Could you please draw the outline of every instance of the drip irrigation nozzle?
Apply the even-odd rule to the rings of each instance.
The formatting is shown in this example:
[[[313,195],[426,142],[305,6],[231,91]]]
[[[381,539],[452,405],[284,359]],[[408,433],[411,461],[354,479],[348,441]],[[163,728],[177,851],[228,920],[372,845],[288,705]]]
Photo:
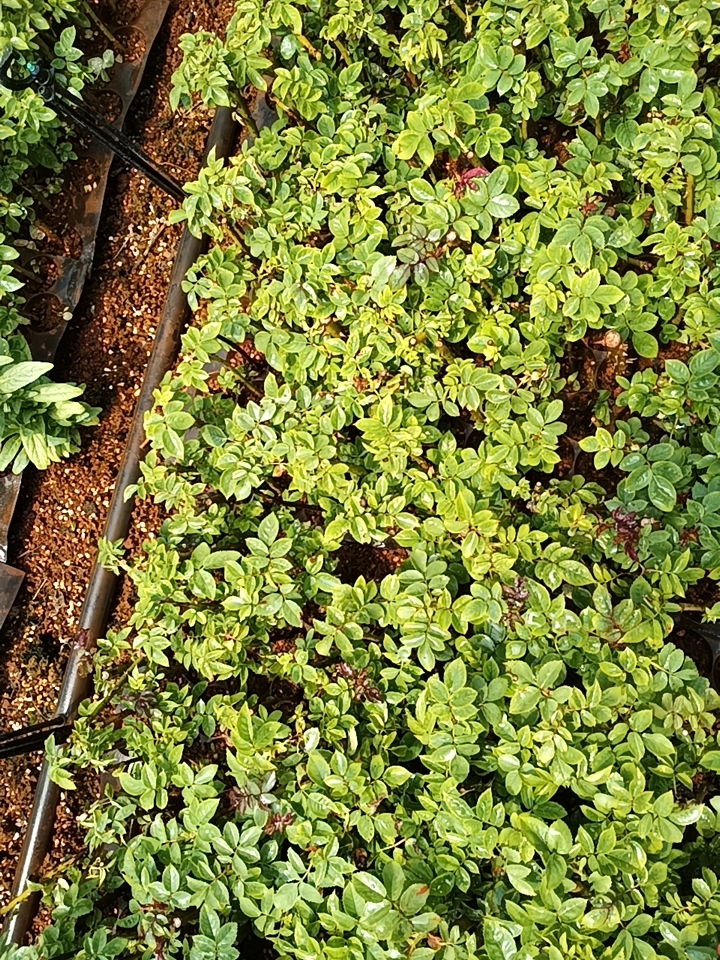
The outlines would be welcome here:
[[[155,164],[142,149],[137,146],[123,133],[86,105],[81,99],[77,99],[58,87],[54,68],[42,60],[24,63],[25,77],[13,77],[13,66],[19,66],[19,53],[9,45],[0,56],[0,84],[10,90],[16,92],[31,88],[65,121],[80,126],[112,152],[127,162],[179,203],[184,200],[185,194],[181,184]]]

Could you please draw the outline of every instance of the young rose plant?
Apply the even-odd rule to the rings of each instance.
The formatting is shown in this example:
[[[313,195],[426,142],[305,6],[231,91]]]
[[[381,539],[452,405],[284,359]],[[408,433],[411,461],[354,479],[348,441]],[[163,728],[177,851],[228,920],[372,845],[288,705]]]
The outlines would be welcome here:
[[[33,946],[6,949],[12,958],[125,956],[230,960],[259,947],[296,960],[565,960],[709,960],[716,955],[719,908],[718,696],[668,636],[690,588],[719,577],[715,264],[719,112],[707,69],[717,56],[718,17],[711,5],[618,2],[420,3],[238,0],[225,40],[203,34],[184,40],[174,102],[232,103],[243,115],[261,92],[276,114],[225,165],[212,160],[177,217],[214,240],[184,284],[197,317],[145,423],[150,449],[136,492],[167,510],[160,530],[137,557],[125,559],[121,544],[102,544],[103,561],[127,573],[137,594],[129,624],[101,641],[94,662],[96,697],[82,706],[71,744],[49,754],[56,782],[71,790],[82,770],[103,784],[85,816],[86,851],[45,889],[52,920]],[[628,364],[616,389],[582,380],[575,358],[606,343]],[[595,403],[604,426],[590,424]]]

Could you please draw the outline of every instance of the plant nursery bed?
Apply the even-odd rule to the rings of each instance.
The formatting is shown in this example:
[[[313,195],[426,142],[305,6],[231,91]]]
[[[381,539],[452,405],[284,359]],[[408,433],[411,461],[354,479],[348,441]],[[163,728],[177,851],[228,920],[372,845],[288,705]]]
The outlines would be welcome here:
[[[233,103],[246,131],[233,157],[207,162],[170,219],[209,239],[183,285],[194,317],[145,421],[144,459],[133,533],[102,543],[103,577],[126,576],[108,634],[88,631],[71,659],[89,667],[69,738],[47,750],[40,798],[63,798],[32,945],[1,960],[66,960],[70,955],[205,960],[279,956],[284,960],[717,960],[720,907],[720,626],[720,196],[720,98],[711,77],[720,53],[718,4],[582,0],[553,5],[457,0],[442,3],[227,0],[228,30],[208,35],[196,18],[169,96],[189,123],[204,108]],[[31,480],[32,499],[12,534],[13,557],[36,550],[15,618],[7,674],[21,694],[40,673],[52,688],[72,638],[86,578],[166,277],[162,243],[170,250],[174,231],[151,232],[167,208],[120,182],[72,342],[62,344],[61,374],[89,382],[89,397],[107,411],[78,457]],[[147,103],[145,142],[182,180],[193,173],[162,139],[170,116]],[[10,917],[13,943],[22,940],[34,901],[28,898]],[[23,883],[41,861],[22,855]],[[156,296],[150,317],[134,316]]]
[[[127,434],[169,280],[181,228],[165,220],[173,202],[134,171],[115,161],[111,170],[91,278],[56,356],[56,375],[87,386],[85,399],[102,409],[99,425],[84,434],[82,449],[72,460],[53,464],[43,473],[30,468],[24,474],[20,503],[10,532],[9,562],[25,571],[26,579],[0,636],[0,730],[10,730],[51,717],[53,713],[69,647],[73,638]],[[151,52],[142,86],[124,129],[169,173],[183,182],[197,175],[212,115],[203,108],[172,114],[168,105],[170,78],[179,63],[178,39],[187,31],[216,28],[228,20],[231,4],[222,0],[172,0],[166,20]],[[7,902],[42,756],[37,753],[0,763],[0,907]],[[91,782],[61,803],[48,870],[74,854],[80,837],[75,822],[79,809],[97,790],[97,783]],[[127,546],[137,550],[159,524],[159,510],[143,503],[136,512]],[[51,243],[68,253],[62,198],[45,216]],[[134,5],[107,2],[105,10],[109,22],[131,22]],[[114,606],[119,622],[127,616],[131,591],[124,584]],[[82,172],[71,166],[66,177],[76,183]]]

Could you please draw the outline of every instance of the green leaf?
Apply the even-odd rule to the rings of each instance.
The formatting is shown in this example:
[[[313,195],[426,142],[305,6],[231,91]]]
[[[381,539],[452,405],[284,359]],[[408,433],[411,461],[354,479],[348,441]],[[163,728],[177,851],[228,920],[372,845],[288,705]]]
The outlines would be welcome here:
[[[639,90],[640,97],[646,102],[651,101],[656,95],[659,89],[659,79],[653,68],[647,67],[643,72],[640,79]]]
[[[677,499],[677,495],[674,487],[671,482],[658,474],[652,473],[649,480],[648,487],[648,496],[653,505],[664,512],[671,512],[675,506]]]
[[[313,782],[319,785],[324,785],[325,781],[331,776],[332,772],[329,764],[318,751],[313,751],[308,755],[307,768],[307,774]]]
[[[656,338],[650,333],[643,331],[638,331],[632,333],[632,343],[638,355],[647,358],[655,358],[658,354],[659,346]]]
[[[413,179],[408,184],[408,188],[411,195],[415,200],[421,203],[426,203],[435,201],[436,197],[434,189],[428,182],[423,179]]]
[[[645,733],[643,736],[643,741],[648,751],[657,757],[672,757],[675,753],[675,749],[669,738],[662,734],[651,734]]]
[[[483,943],[489,960],[511,960],[517,954],[517,947],[511,932],[505,924],[494,918],[486,917],[483,922]]]
[[[592,242],[586,234],[580,233],[572,244],[572,250],[573,256],[583,270],[590,269],[593,251]]]
[[[531,870],[528,866],[521,864],[509,864],[506,865],[506,875],[512,886],[522,894],[529,896],[535,896],[535,888],[525,879],[531,874]]]
[[[493,217],[503,219],[514,215],[519,209],[520,205],[516,198],[509,194],[502,194],[489,198],[486,208],[487,212]]]
[[[372,903],[381,903],[387,898],[387,893],[383,884],[376,876],[368,872],[358,872],[353,877],[353,883],[362,898],[366,901]]]
[[[575,586],[580,586],[587,585],[594,582],[594,579],[585,565],[577,561],[569,560],[565,560],[560,562],[559,566],[564,580]]]
[[[390,278],[397,265],[397,259],[393,256],[381,256],[375,260],[371,268],[370,275],[375,289],[381,289],[387,286]]]
[[[406,916],[413,916],[420,913],[426,902],[429,894],[429,885],[417,883],[410,886],[401,896],[398,905],[401,912]]]
[[[412,158],[417,151],[421,139],[423,135],[411,130],[405,130],[400,133],[393,146],[393,150],[400,159],[407,160]]]
[[[581,898],[571,898],[564,901],[558,909],[558,918],[565,923],[575,923],[583,916],[588,901]]]
[[[703,755],[700,761],[701,766],[705,769],[717,772],[720,772],[720,750],[711,750]]]
[[[22,361],[4,369],[0,374],[0,393],[10,394],[32,383],[52,369],[53,365],[46,362]]]
[[[519,690],[514,693],[510,701],[509,710],[510,714],[526,714],[531,712],[538,704],[540,697],[540,690],[534,686],[530,686]]]
[[[279,531],[279,520],[275,514],[270,513],[261,521],[258,527],[258,536],[261,541],[268,546],[272,545],[277,538]]]
[[[603,306],[610,306],[619,302],[625,295],[621,288],[608,284],[602,284],[592,294],[592,299],[597,303]]]

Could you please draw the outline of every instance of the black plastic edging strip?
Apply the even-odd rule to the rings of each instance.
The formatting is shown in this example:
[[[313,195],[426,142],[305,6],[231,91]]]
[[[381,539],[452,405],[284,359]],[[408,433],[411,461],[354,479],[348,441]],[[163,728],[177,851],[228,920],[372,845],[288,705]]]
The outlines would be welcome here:
[[[188,302],[181,285],[188,271],[207,247],[207,239],[194,238],[186,228],[179,245],[167,296],[140,394],[138,399],[102,537],[110,541],[125,540],[129,531],[133,500],[125,501],[125,489],[139,480],[144,438],[144,416],[153,406],[153,394],[177,357],[182,332],[189,313]],[[73,646],[60,691],[56,715],[75,718],[80,703],[91,694],[92,678],[85,673],[87,649],[92,649],[105,631],[118,579],[115,574],[101,567],[95,560],[78,626],[78,636],[83,641]],[[38,875],[48,849],[53,829],[60,790],[50,779],[48,765],[45,761],[40,775],[12,890],[13,900],[22,897],[29,881]],[[227,158],[238,130],[230,108],[218,108],[208,138],[205,158],[214,147],[217,158]],[[23,942],[35,915],[39,899],[36,893],[18,901],[5,923],[3,941],[19,944]]]

